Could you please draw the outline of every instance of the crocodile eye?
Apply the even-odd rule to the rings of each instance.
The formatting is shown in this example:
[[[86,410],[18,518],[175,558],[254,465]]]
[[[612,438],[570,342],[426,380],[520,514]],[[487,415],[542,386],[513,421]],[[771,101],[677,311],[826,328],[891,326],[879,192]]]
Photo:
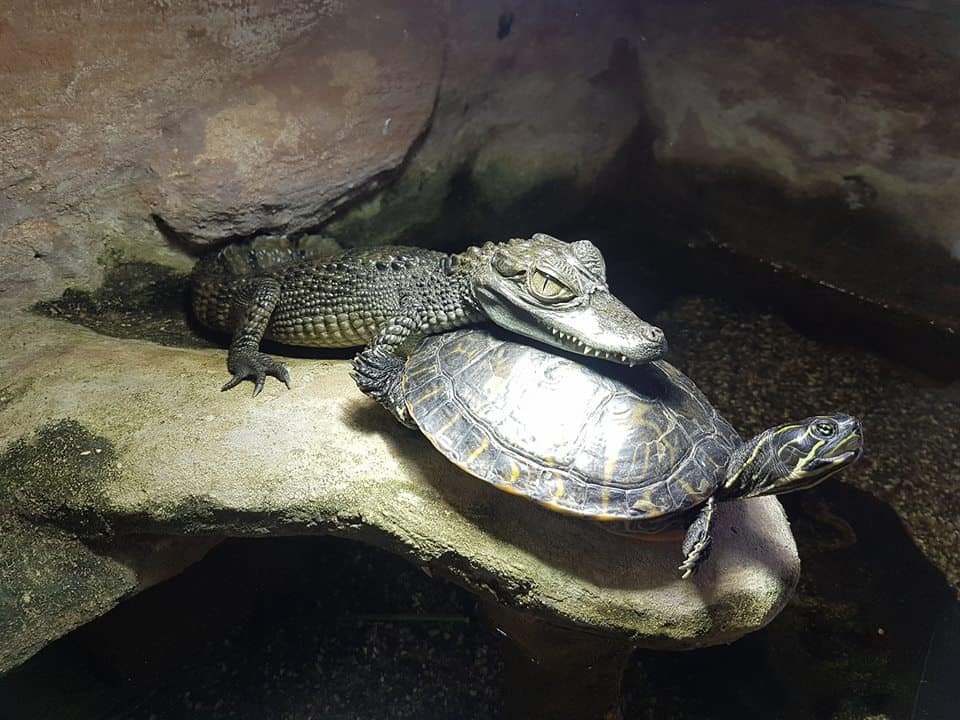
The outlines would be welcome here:
[[[823,438],[831,438],[836,432],[836,428],[834,424],[826,421],[819,421],[814,424],[813,431],[816,436]]]
[[[576,297],[576,293],[560,280],[536,268],[529,278],[529,286],[532,293],[539,299],[545,302],[556,303],[568,301]]]
[[[521,275],[525,272],[524,266],[513,258],[506,254],[501,252],[494,255],[491,264],[494,270],[503,277],[511,278]]]

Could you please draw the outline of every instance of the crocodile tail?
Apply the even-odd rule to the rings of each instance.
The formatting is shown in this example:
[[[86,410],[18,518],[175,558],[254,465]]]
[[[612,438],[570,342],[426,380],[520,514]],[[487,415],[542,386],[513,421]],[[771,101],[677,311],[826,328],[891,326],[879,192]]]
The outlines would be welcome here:
[[[260,236],[248,242],[231,244],[200,259],[194,270],[194,276],[220,276],[224,275],[236,277],[254,275],[295,263],[310,259],[331,259],[343,253],[343,249],[334,239],[317,236],[307,236],[294,240],[281,236]]]

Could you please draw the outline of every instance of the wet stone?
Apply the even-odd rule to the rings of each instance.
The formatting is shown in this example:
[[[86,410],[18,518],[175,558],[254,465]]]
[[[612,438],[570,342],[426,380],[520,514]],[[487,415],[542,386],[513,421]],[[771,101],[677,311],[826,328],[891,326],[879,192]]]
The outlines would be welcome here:
[[[29,361],[16,350],[2,361],[19,370],[0,374],[13,380],[1,409],[0,440],[8,466],[15,470],[3,480],[4,513],[54,525],[70,533],[121,538],[140,533],[181,536],[337,535],[383,547],[485,598],[550,621],[629,640],[634,646],[686,648],[729,642],[768,623],[781,610],[797,582],[799,563],[787,520],[776,498],[720,504],[714,554],[693,581],[681,581],[676,568],[683,557],[678,542],[645,543],[546,510],[494,489],[454,468],[420,433],[406,430],[355,388],[345,360],[290,359],[292,390],[272,381],[256,400],[243,391],[219,392],[225,376],[225,351],[163,347],[147,341],[106,338],[82,327],[33,316],[8,329],[23,338]],[[65,450],[50,444],[49,427],[67,418],[80,445],[102,443],[102,467],[74,491],[55,482],[57,463],[30,463],[40,449]]]

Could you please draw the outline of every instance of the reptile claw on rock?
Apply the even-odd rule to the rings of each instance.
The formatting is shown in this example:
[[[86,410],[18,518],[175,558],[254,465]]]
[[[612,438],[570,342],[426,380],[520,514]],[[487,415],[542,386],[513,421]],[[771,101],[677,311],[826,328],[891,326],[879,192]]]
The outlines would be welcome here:
[[[257,352],[248,352],[235,352],[227,366],[233,377],[221,387],[221,391],[226,391],[235,387],[245,380],[250,379],[254,384],[253,397],[257,396],[262,390],[267,376],[275,377],[282,382],[289,390],[290,386],[289,371],[285,364],[274,361],[267,355]]]

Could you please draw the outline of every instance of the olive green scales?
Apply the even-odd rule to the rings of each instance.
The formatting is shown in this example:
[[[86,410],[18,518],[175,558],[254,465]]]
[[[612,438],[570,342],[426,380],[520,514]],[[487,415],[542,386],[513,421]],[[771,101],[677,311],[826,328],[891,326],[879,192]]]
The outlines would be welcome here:
[[[642,320],[613,295],[607,286],[604,260],[598,249],[587,240],[567,243],[539,232],[532,237],[474,247],[455,255],[413,247],[384,247],[315,256],[293,245],[286,247],[231,246],[199,262],[193,276],[193,308],[198,321],[214,329],[233,334],[228,355],[229,389],[250,378],[257,394],[269,375],[289,385],[287,366],[258,351],[263,338],[291,345],[315,347],[350,347],[368,343],[355,362],[355,379],[362,390],[382,403],[402,422],[410,424],[398,382],[404,358],[424,336],[487,320],[524,336],[567,350],[626,364],[643,363],[660,357],[667,349],[662,331]]]

